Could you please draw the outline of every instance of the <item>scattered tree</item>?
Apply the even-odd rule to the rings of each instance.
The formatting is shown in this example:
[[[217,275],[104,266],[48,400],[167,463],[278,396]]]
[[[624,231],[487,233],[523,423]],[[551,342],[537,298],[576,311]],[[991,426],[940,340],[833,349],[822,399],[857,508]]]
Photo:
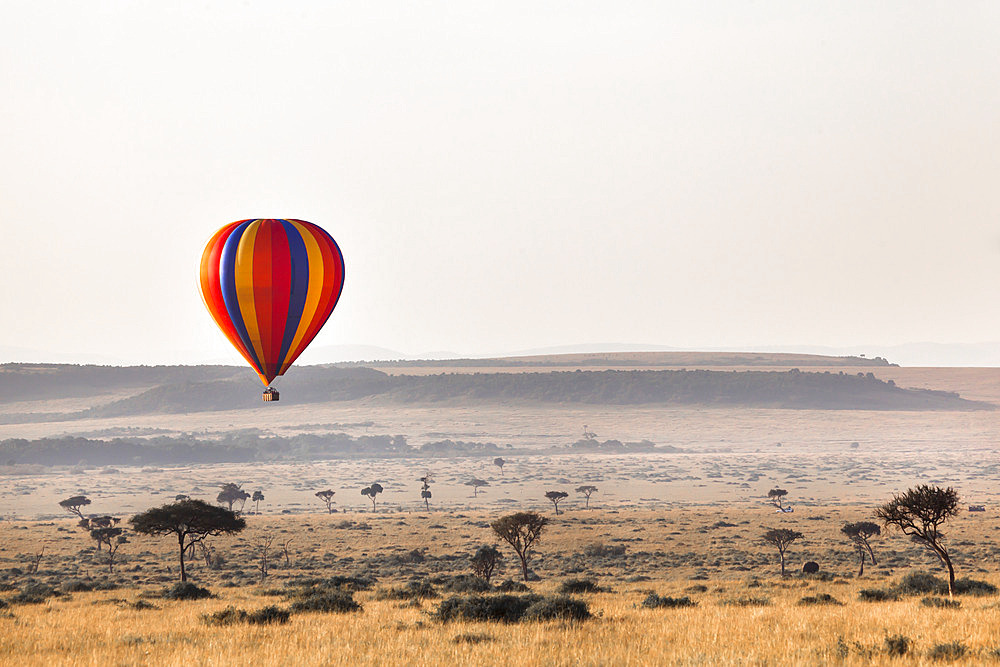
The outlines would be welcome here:
[[[576,488],[576,492],[583,494],[585,496],[586,500],[585,508],[589,508],[589,500],[592,494],[598,490],[597,486],[589,485],[583,485]]]
[[[913,489],[908,489],[904,494],[895,494],[892,500],[876,509],[875,514],[886,527],[895,526],[917,543],[923,545],[934,553],[947,568],[949,576],[949,596],[954,594],[955,574],[953,564],[949,553],[942,543],[944,536],[940,529],[943,523],[959,513],[959,496],[953,488],[942,489],[936,486],[920,485]]]
[[[259,503],[265,499],[264,495],[262,490],[255,490],[252,495],[251,500],[255,505],[254,514],[259,514]]]
[[[376,496],[384,490],[382,486],[376,482],[371,484],[369,487],[362,489],[361,494],[370,497],[373,507],[373,512],[376,512]]]
[[[488,482],[484,480],[476,478],[473,478],[469,481],[465,482],[465,485],[473,487],[474,491],[474,497],[477,497],[478,493],[478,489],[481,487],[489,486]]]
[[[233,511],[237,514],[241,513],[246,501],[251,498],[251,495],[245,491],[238,485],[234,483],[227,483],[221,486],[221,490],[217,497],[217,502],[227,505],[229,510]],[[240,508],[233,510],[234,506],[238,502]]]
[[[425,509],[429,512],[429,500],[432,496],[429,485],[433,480],[429,474],[428,474],[416,480],[422,482],[421,497],[425,503]]]
[[[502,457],[498,457],[493,460],[494,465],[500,468],[501,474],[503,477],[503,467],[506,462]]]
[[[322,500],[325,504],[328,510],[328,513],[333,513],[333,509],[332,506],[334,502],[333,499],[335,492],[331,490],[327,489],[328,490],[317,491],[314,495]]]
[[[495,534],[509,544],[515,551],[520,560],[524,579],[528,580],[528,564],[533,546],[537,543],[548,520],[535,512],[520,512],[504,516],[492,522],[491,527]]]
[[[781,575],[785,577],[785,554],[789,545],[795,541],[805,536],[800,532],[785,528],[770,529],[765,532],[762,537],[764,542],[777,548],[779,553],[781,566]]]
[[[788,495],[788,491],[780,488],[772,488],[767,494],[767,496],[773,506],[784,512],[785,508],[782,503],[784,497]]]
[[[92,538],[100,544],[107,545],[107,563],[109,567],[109,572],[113,574],[113,569],[117,553],[121,545],[128,543],[128,539],[124,533],[124,529],[113,525],[95,526],[90,532]]]
[[[847,536],[854,545],[859,555],[860,565],[858,576],[863,576],[866,553],[871,559],[872,565],[876,567],[877,563],[869,539],[882,533],[879,525],[873,522],[865,521],[861,522],[845,523],[841,530],[842,533]]]
[[[184,554],[195,545],[203,541],[209,536],[237,533],[245,528],[246,522],[232,511],[224,508],[211,505],[200,500],[184,500],[148,510],[133,517],[130,521],[135,531],[142,534],[160,536],[172,534],[177,536],[180,564],[180,581],[187,582]]]
[[[86,519],[82,513],[81,508],[91,504],[91,500],[82,494],[77,496],[73,496],[59,502],[60,507],[78,516],[81,520]]]
[[[555,511],[556,515],[560,514],[560,511],[558,507],[558,503],[567,497],[568,497],[568,493],[561,491],[550,491],[545,493],[545,497],[551,501],[555,507]]]
[[[474,574],[489,583],[496,570],[503,558],[501,553],[494,546],[481,546],[471,559],[471,567]]]
[[[106,542],[95,535],[95,529],[111,528],[121,522],[119,517],[103,516],[98,516],[82,519],[77,523],[81,528],[90,532],[91,536],[95,541],[99,552],[102,550],[102,545]]]

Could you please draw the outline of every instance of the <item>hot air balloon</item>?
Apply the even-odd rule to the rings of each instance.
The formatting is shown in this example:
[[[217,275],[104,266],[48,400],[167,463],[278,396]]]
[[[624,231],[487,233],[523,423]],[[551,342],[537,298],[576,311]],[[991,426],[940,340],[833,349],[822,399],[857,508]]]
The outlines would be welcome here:
[[[281,376],[309,344],[326,322],[339,300],[344,280],[344,261],[338,245],[327,232],[315,224],[296,219],[247,219],[228,224],[215,233],[206,246],[201,260],[200,287],[206,307],[224,334],[257,373],[267,389],[263,397],[265,401],[278,400],[278,392],[269,386],[276,376]]]

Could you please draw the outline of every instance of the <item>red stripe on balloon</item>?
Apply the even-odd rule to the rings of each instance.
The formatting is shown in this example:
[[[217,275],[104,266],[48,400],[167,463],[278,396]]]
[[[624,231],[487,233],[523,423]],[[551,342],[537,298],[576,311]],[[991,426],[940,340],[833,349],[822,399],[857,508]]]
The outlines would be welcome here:
[[[269,332],[269,346],[270,352],[268,356],[269,372],[277,375],[282,367],[281,350],[288,315],[291,292],[292,272],[290,250],[286,231],[280,220],[268,221],[271,229],[272,283],[271,322]]]
[[[273,294],[271,238],[272,228],[268,221],[264,219],[259,226],[254,243],[253,266],[253,296],[258,335],[262,356],[260,360],[264,374],[270,383],[277,371],[272,370],[273,355],[270,348],[271,317],[272,313],[270,306]]]

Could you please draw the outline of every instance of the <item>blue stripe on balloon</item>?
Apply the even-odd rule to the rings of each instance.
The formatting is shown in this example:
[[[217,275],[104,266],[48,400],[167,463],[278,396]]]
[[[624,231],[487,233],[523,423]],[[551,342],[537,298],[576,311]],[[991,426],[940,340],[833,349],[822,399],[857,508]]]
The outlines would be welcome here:
[[[223,248],[220,259],[220,280],[224,302],[231,321],[253,360],[255,366],[259,373],[263,373],[263,367],[258,358],[244,322],[237,295],[236,287],[235,264],[239,242],[247,228],[255,220],[247,220],[234,229],[229,236]]]
[[[280,220],[286,234],[290,255],[291,274],[290,293],[288,312],[276,369],[282,368],[300,322],[306,301],[309,283],[309,261],[307,248],[298,229],[292,224],[286,220]]]

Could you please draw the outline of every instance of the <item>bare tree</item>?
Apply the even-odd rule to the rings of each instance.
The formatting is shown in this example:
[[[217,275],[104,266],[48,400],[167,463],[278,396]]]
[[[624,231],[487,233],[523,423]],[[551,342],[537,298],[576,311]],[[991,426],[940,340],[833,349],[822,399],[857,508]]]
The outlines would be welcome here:
[[[376,482],[371,484],[369,487],[362,489],[361,494],[370,497],[373,507],[373,512],[376,512],[376,496],[384,490],[382,486]]]
[[[482,487],[489,486],[488,482],[484,480],[476,478],[472,478],[472,479],[464,483],[466,484],[464,485],[473,487],[474,491],[474,497],[477,497],[478,493],[478,489]]]
[[[294,538],[287,538],[282,544],[282,551],[285,561],[286,568],[291,566],[290,545]]]
[[[269,551],[274,540],[274,536],[269,534],[265,534],[258,538],[256,545],[259,556],[256,568],[260,573],[260,582],[262,585],[265,581],[269,571]]]
[[[328,513],[333,513],[333,509],[332,506],[334,502],[333,499],[335,492],[331,490],[327,489],[327,490],[318,491],[314,495],[323,501],[328,509]]]
[[[567,497],[568,497],[568,493],[561,491],[550,491],[545,493],[545,497],[551,501],[554,505],[556,514],[560,514],[560,511],[558,507],[558,503]]]
[[[863,576],[866,554],[870,557],[873,566],[877,565],[873,550],[869,541],[870,538],[881,534],[881,529],[879,525],[875,523],[868,521],[845,523],[840,532],[846,535],[855,547],[859,555],[860,565],[858,576]]]
[[[429,473],[417,480],[418,481],[422,482],[421,497],[425,503],[425,509],[429,512],[429,500],[432,496],[429,484],[434,481]]]
[[[492,577],[503,558],[501,553],[494,546],[481,546],[471,559],[471,567],[474,574],[489,583]]]
[[[40,563],[44,555],[45,550],[46,546],[44,544],[39,551],[31,559],[28,569],[28,574],[36,574],[40,566]]]
[[[927,548],[935,554],[947,568],[949,576],[949,596],[954,594],[955,573],[951,557],[942,543],[944,536],[940,529],[944,522],[959,513],[959,498],[957,492],[951,487],[944,489],[936,486],[920,485],[901,494],[895,494],[892,500],[876,509],[875,514],[886,527],[895,526],[917,543]]]
[[[779,553],[781,566],[781,576],[785,576],[785,554],[789,545],[795,541],[805,536],[800,532],[785,528],[778,529],[770,529],[765,532],[762,537],[764,542],[777,548]]]
[[[516,552],[520,560],[524,579],[528,580],[528,565],[531,555],[531,550],[540,538],[548,519],[534,512],[520,512],[504,516],[492,522],[491,527],[495,534],[509,544]]]
[[[252,495],[251,500],[255,505],[254,514],[259,514],[259,503],[265,499],[264,495],[262,490],[255,490]]]
[[[583,485],[576,488],[576,492],[583,494],[585,496],[586,500],[585,508],[589,508],[589,500],[592,494],[598,490],[597,486],[589,485]]]
[[[82,513],[81,508],[91,504],[91,500],[83,495],[79,495],[70,497],[59,502],[59,506],[68,511],[78,516],[81,520],[86,519]]]
[[[493,460],[494,465],[500,468],[501,474],[503,477],[503,467],[506,462],[502,457],[498,457]]]

